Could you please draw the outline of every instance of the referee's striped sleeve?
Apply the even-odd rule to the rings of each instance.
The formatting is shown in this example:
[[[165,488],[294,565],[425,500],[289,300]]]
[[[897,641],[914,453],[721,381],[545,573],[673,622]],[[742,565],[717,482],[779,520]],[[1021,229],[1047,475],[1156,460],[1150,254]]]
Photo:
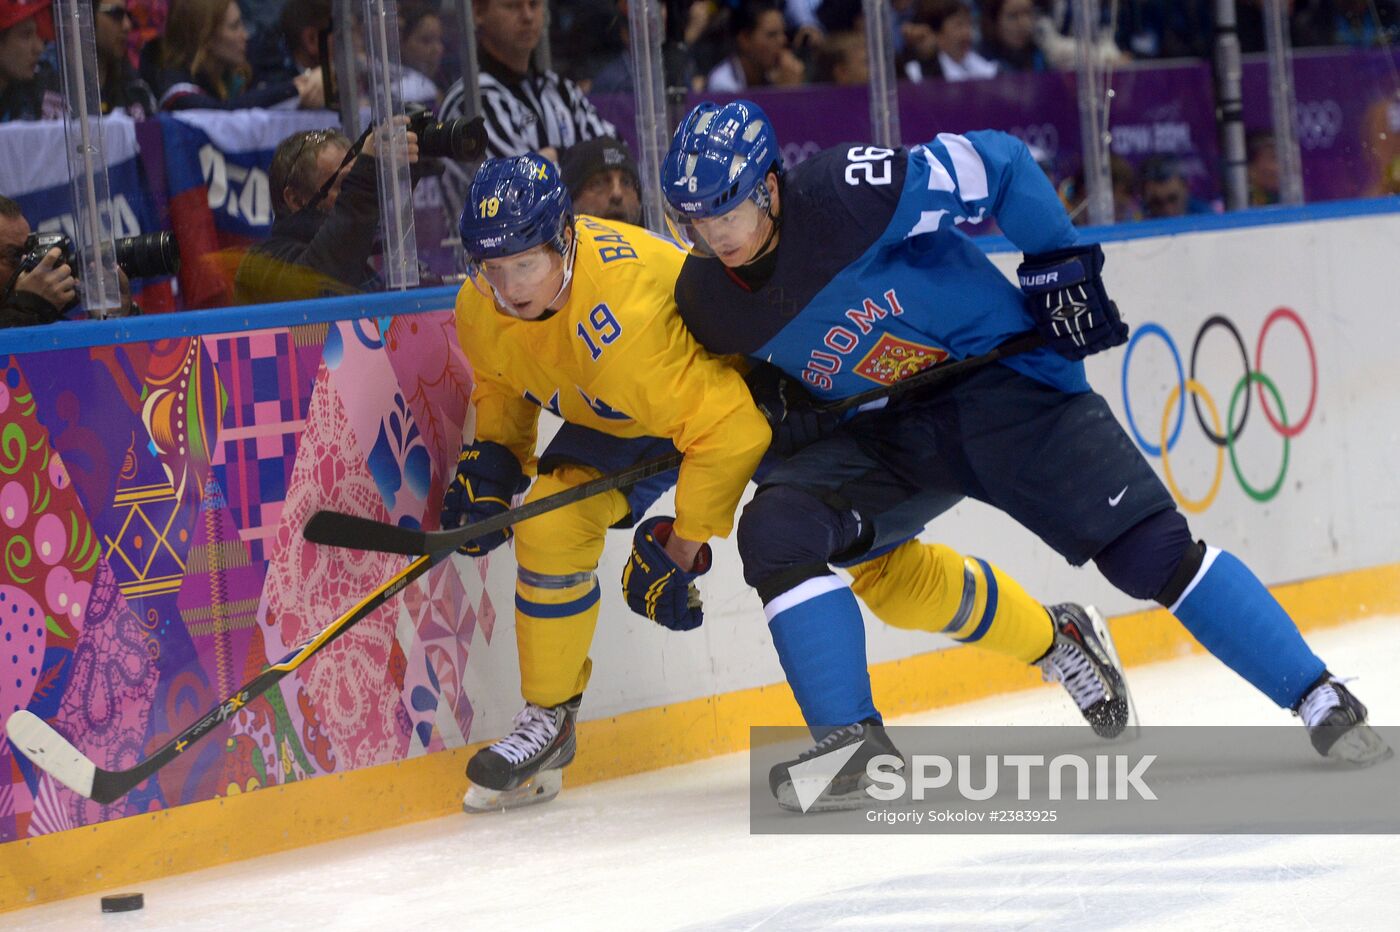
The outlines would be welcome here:
[[[485,124],[488,154],[493,157],[507,157],[521,154],[536,149],[535,139],[527,132],[529,127],[521,126],[513,119],[512,106],[514,99],[508,90],[504,88],[491,76],[483,74],[481,80],[482,107],[481,111]]]
[[[564,77],[561,81],[574,122],[578,139],[582,141],[603,136],[617,136],[616,127],[598,113],[595,107],[575,82]]]

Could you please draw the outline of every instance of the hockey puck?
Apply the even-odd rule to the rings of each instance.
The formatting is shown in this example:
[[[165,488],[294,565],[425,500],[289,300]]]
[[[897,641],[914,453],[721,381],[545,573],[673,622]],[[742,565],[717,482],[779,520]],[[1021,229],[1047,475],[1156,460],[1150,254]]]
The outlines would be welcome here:
[[[123,893],[104,896],[101,899],[101,911],[105,913],[126,912],[140,910],[144,908],[144,897],[142,893]]]

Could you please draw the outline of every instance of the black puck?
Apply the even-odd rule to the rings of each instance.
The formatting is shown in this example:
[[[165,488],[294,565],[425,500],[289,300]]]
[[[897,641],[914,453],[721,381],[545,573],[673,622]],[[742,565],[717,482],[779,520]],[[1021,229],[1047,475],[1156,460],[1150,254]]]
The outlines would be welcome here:
[[[104,896],[101,899],[101,911],[105,913],[125,912],[140,910],[144,908],[144,897],[142,893],[123,893]]]

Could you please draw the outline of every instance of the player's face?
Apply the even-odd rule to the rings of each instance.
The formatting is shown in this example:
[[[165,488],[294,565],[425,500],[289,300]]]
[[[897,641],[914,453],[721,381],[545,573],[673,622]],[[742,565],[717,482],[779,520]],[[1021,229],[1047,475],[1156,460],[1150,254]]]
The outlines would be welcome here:
[[[745,265],[759,257],[760,253],[770,242],[774,222],[773,215],[751,199],[746,199],[733,209],[715,217],[692,220],[689,225],[696,252],[702,255],[712,255],[731,268]],[[771,176],[766,180],[774,209],[776,209],[776,185]]]
[[[547,311],[550,305],[560,294],[564,282],[565,262],[559,252],[550,245],[543,244],[512,256],[484,260],[476,264],[476,269],[494,293],[494,297],[505,305],[505,309],[514,316],[527,320],[537,319]]]

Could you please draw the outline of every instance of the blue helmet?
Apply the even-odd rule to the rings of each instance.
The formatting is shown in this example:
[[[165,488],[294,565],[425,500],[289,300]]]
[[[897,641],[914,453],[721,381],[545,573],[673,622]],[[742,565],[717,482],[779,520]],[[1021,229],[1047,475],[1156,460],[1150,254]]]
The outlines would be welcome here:
[[[748,100],[736,100],[722,106],[706,102],[695,107],[686,118],[675,135],[662,167],[663,192],[671,209],[682,218],[693,220],[724,214],[750,197],[765,211],[768,205],[768,191],[764,181],[769,171],[784,172],[781,153],[771,122],[761,108]]]
[[[574,217],[570,195],[561,180],[558,167],[535,152],[515,157],[487,159],[479,168],[471,184],[468,200],[459,219],[459,231],[464,249],[472,261],[511,256],[547,242],[562,254],[566,249],[564,231],[572,225]]]

